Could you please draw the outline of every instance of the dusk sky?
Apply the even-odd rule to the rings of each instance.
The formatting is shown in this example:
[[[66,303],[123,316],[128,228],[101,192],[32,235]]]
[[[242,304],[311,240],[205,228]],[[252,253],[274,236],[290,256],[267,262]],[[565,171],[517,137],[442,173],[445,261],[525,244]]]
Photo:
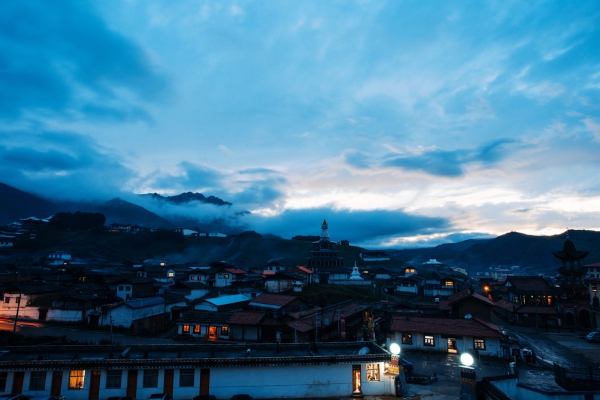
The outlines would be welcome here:
[[[600,230],[600,1],[341,1],[206,1],[138,0],[58,1],[5,1],[0,4],[0,182],[52,199],[127,199],[158,213],[197,215],[200,221],[246,209],[253,213],[242,222],[249,229],[290,238],[295,235],[319,234],[322,219],[329,220],[331,237],[367,247],[408,247],[437,244],[516,231],[531,234],[557,234],[569,228]],[[134,194],[153,192],[171,195],[189,191],[217,196],[235,205],[227,210],[211,206],[165,210],[154,204],[141,204]]]

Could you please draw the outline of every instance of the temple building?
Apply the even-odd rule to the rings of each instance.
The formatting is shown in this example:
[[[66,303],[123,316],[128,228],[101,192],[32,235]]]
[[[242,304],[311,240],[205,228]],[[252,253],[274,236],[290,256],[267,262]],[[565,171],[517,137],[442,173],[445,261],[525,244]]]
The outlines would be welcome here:
[[[319,240],[312,243],[311,257],[307,258],[307,267],[311,269],[319,269],[323,267],[327,268],[332,267],[343,267],[343,258],[339,257],[336,247],[339,244],[330,240],[328,230],[328,225],[325,219],[321,227],[322,232]]]

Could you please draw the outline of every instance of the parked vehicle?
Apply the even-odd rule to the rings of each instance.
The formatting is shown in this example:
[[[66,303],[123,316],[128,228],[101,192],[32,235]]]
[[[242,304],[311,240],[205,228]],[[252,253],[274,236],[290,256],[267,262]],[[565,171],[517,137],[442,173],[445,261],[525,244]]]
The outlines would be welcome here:
[[[253,399],[253,397],[247,394],[237,394],[233,396],[232,395],[231,400],[249,400]]]
[[[592,331],[586,336],[586,340],[590,342],[600,342],[600,332],[596,331]]]
[[[193,400],[217,400],[217,398],[213,395],[199,395],[194,397]]]
[[[148,398],[148,400],[173,400],[173,398],[170,394],[164,393],[154,393],[156,394],[151,394]]]
[[[0,400],[28,400],[28,398],[22,394],[7,394],[3,395],[0,395]]]

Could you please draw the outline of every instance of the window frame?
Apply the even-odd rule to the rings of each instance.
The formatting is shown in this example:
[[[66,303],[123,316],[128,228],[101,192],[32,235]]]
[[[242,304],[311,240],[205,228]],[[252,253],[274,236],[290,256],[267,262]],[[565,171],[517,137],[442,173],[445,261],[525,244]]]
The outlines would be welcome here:
[[[159,370],[157,369],[144,369],[143,371],[142,386],[144,388],[158,388],[159,380]]]
[[[9,304],[10,302],[10,297],[6,296],[4,298],[4,302],[5,304]]]
[[[401,342],[404,345],[413,345],[413,337],[412,333],[402,333]]]
[[[220,329],[220,335],[218,336],[229,336],[229,334],[230,330],[228,326],[221,326]]]
[[[367,381],[374,382],[379,381],[381,380],[380,367],[379,363],[369,363],[371,364],[366,364],[366,371]]]
[[[473,338],[473,348],[476,350],[486,350],[486,347],[485,338],[481,338],[477,337],[478,338]]]
[[[201,325],[194,325],[194,328],[193,333],[199,334],[200,332],[201,334]]]
[[[85,370],[70,370],[69,375],[68,390],[83,390],[85,382]]]
[[[6,386],[8,374],[8,372],[0,372],[0,392],[4,392],[6,390]]]
[[[429,347],[435,347],[435,337],[432,335],[424,335],[423,340],[423,345]]]
[[[193,368],[186,368],[184,369],[180,369],[179,372],[180,376],[179,377],[179,387],[194,387],[195,383],[195,369]]]
[[[45,391],[46,385],[47,371],[31,371],[29,379],[29,391]]]
[[[107,389],[121,389],[122,387],[122,381],[123,371],[121,370],[107,370],[106,380],[105,387]]]
[[[182,330],[183,333],[189,333],[190,331],[190,325],[188,324],[184,324]]]

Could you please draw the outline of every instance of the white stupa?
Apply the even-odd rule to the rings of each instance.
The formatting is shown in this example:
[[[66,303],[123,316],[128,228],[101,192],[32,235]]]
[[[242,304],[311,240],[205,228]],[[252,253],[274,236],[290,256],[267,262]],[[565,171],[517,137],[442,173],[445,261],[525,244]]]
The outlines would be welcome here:
[[[352,280],[363,280],[363,278],[361,276],[355,261],[355,265],[353,268],[351,275],[349,279]]]

